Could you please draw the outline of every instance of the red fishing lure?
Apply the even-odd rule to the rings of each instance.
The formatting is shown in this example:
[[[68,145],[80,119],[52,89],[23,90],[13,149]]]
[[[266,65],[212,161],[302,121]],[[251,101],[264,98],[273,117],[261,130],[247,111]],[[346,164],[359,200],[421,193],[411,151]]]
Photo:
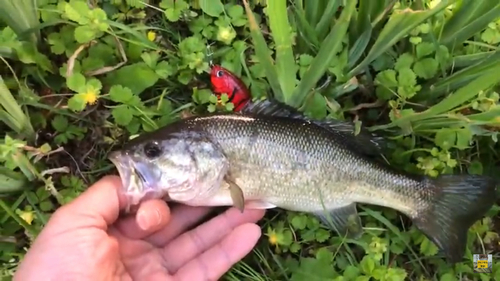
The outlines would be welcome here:
[[[223,93],[227,94],[229,99],[228,102],[232,102],[234,106],[234,111],[240,111],[251,100],[251,96],[249,91],[244,83],[233,73],[219,65],[212,65],[210,77],[213,91],[219,98]]]

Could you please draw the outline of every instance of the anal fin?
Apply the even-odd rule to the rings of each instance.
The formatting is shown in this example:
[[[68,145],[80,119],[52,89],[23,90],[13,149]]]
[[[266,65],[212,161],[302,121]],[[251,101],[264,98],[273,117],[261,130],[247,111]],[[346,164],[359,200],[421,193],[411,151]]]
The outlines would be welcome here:
[[[356,207],[356,203],[353,203],[337,208],[331,210],[319,211],[314,213],[318,218],[321,222],[331,229],[337,232],[340,236],[344,236],[348,238],[354,239],[358,238],[362,235],[363,231],[361,220],[357,211]]]

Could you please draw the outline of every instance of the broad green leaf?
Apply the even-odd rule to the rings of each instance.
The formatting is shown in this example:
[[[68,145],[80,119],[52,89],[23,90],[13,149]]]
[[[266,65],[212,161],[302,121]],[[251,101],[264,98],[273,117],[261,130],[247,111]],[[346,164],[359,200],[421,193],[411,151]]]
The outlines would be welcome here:
[[[363,257],[363,258],[360,262],[360,267],[362,271],[364,274],[369,276],[375,268],[375,262],[371,256],[367,255]]]
[[[85,90],[86,80],[84,76],[80,73],[76,72],[78,73],[73,73],[72,75],[67,78],[67,80],[66,85],[67,83],[68,88],[75,92],[84,92]]]
[[[76,112],[82,111],[86,106],[85,93],[76,93],[78,94],[74,94],[68,101],[68,107],[72,110]]]
[[[120,85],[115,85],[110,88],[109,93],[109,98],[113,101],[119,103],[128,103],[133,97],[134,96],[132,92],[129,88],[124,87]]]
[[[407,275],[408,275],[407,271],[403,268],[401,268],[389,267],[384,277],[388,279],[385,280],[395,281],[398,280],[406,280]]]
[[[168,20],[174,22],[178,21],[179,20],[182,13],[189,8],[189,4],[186,1],[182,0],[162,0],[159,5],[160,7],[165,9],[165,14]]]
[[[482,175],[483,173],[483,166],[481,162],[476,160],[473,160],[468,167],[468,171],[470,175],[471,174]]]
[[[455,146],[459,149],[466,149],[470,147],[470,142],[472,141],[473,135],[471,129],[467,127],[464,127],[466,128],[456,130],[456,144]]]
[[[87,82],[87,90],[91,91],[100,92],[101,88],[102,90],[102,85],[101,81],[95,78],[90,78]]]
[[[53,32],[55,33],[50,33],[47,38],[48,43],[51,45],[51,50],[54,54],[58,54],[59,55],[64,53],[66,49],[65,43],[63,39],[59,33]]]
[[[416,85],[416,76],[414,72],[409,68],[403,68],[398,71],[398,86],[412,86]]]
[[[489,44],[496,44],[500,42],[500,33],[497,29],[487,28],[481,35],[481,39]]]
[[[416,62],[413,68],[414,71],[416,75],[422,78],[426,79],[430,79],[434,77],[437,73],[438,69],[438,63],[435,59],[431,58],[425,58],[421,60]]]
[[[325,99],[320,93],[316,92],[311,96],[311,97],[306,100],[304,112],[308,115],[312,117],[313,119],[320,120],[326,117],[327,111],[326,103]]]
[[[307,280],[310,276],[314,276],[318,280],[332,280],[335,275],[335,271],[331,264],[332,264],[331,260],[320,255],[315,258],[307,258],[301,257],[299,266],[291,269],[292,277],[288,280],[294,281],[298,281]],[[318,255],[320,252],[318,250]]]
[[[72,0],[68,2],[63,2],[64,6],[64,13],[67,18],[78,23],[82,25],[85,25],[89,23],[89,19],[87,18],[87,14],[90,10],[86,2],[84,1]]]
[[[432,242],[426,237],[425,236],[423,240],[420,244],[420,253],[424,255],[425,256],[433,256],[437,254],[439,250],[436,245]]]
[[[87,25],[82,25],[84,26],[78,26],[75,30],[74,36],[76,41],[79,43],[87,43],[94,39],[96,35],[96,33],[91,27]]]
[[[292,226],[296,229],[298,230],[305,229],[307,224],[307,217],[304,215],[295,215],[291,221]]]
[[[194,88],[193,91],[192,98],[195,102],[199,104],[203,104],[211,102],[211,97],[214,96],[212,92],[208,89],[200,89]]]
[[[218,17],[224,10],[224,6],[220,0],[199,0],[198,3],[203,12],[213,17]]]
[[[395,90],[391,88],[387,88],[387,87],[381,85],[376,88],[376,97],[377,95],[378,99],[385,100],[391,100],[395,95]]]
[[[57,131],[59,132],[63,132],[67,129],[68,125],[68,119],[65,117],[57,114],[51,122],[52,127]]]
[[[414,58],[412,54],[408,53],[402,53],[398,58],[394,66],[394,69],[398,71],[404,68],[411,68],[414,62]]]
[[[443,128],[436,133],[434,143],[440,147],[445,150],[448,150],[454,146],[456,142],[456,135],[457,137],[455,130],[446,128]]]
[[[151,68],[154,69],[160,57],[160,54],[156,52],[146,52],[142,54],[141,57],[146,64]]]
[[[130,89],[133,93],[137,95],[141,93],[146,89],[154,85],[158,81],[159,77],[154,70],[149,67],[143,62],[132,64],[124,66],[119,69],[108,74],[105,80],[108,85],[121,85]]]
[[[171,64],[166,61],[160,61],[156,66],[155,70],[156,74],[163,79],[165,79],[169,77],[174,74],[176,70],[174,65]]]
[[[452,273],[449,272],[444,274],[440,277],[440,279],[438,280],[443,281],[456,281],[458,280],[455,275],[456,274]]]
[[[393,88],[398,86],[398,82],[396,76],[396,71],[390,69],[378,73],[375,79],[375,84],[378,85],[383,85],[384,87]]]
[[[115,121],[118,125],[125,126],[129,124],[131,122],[134,115],[133,114],[134,112],[129,107],[125,105],[120,105],[122,106],[117,107],[112,110],[112,114]]]
[[[345,277],[351,279],[349,280],[354,280],[360,273],[360,269],[357,267],[352,265],[348,265],[346,269],[344,270],[343,275]]]
[[[419,59],[431,54],[435,51],[435,46],[433,43],[429,42],[421,42],[423,43],[418,44],[415,49],[416,49],[416,58]]]

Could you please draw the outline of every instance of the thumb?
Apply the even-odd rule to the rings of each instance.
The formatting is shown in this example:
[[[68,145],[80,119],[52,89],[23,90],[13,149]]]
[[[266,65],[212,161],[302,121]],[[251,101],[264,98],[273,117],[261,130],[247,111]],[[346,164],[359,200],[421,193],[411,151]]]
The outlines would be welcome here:
[[[125,208],[127,204],[127,198],[121,191],[122,185],[119,176],[105,176],[90,187],[74,200],[60,207],[54,214],[55,217],[62,217],[66,224],[84,224],[87,226],[91,225],[99,228],[106,229],[108,225],[114,223],[117,219],[121,210]]]
[[[132,214],[117,221],[114,226],[124,235],[132,239],[142,239],[165,227],[170,222],[170,210],[165,201],[157,199],[152,200],[148,200],[141,203],[136,214]]]

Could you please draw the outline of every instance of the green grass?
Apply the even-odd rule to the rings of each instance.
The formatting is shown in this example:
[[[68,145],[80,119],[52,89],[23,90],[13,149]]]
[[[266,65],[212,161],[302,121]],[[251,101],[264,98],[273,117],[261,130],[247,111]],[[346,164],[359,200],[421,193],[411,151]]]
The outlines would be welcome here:
[[[103,175],[117,172],[106,158],[109,151],[126,141],[127,137],[164,126],[177,119],[184,110],[194,114],[217,110],[209,85],[209,59],[242,77],[254,97],[272,97],[299,109],[312,119],[332,118],[352,120],[370,130],[387,136],[391,149],[386,156],[392,165],[406,171],[433,176],[445,173],[499,175],[498,133],[500,126],[499,88],[500,56],[500,4],[496,0],[472,1],[430,0],[340,1],[269,0],[229,1],[176,1],[100,0],[72,0],[18,1],[0,1],[0,178],[0,277],[9,277],[33,239],[41,230],[54,210],[74,198]],[[437,248],[403,216],[393,210],[371,206],[360,206],[365,232],[359,240],[343,240],[320,226],[318,219],[306,214],[272,209],[260,223],[265,234],[253,252],[226,274],[225,280],[481,280],[500,279],[499,209],[497,205],[470,229],[466,261],[451,267],[437,252]],[[493,275],[473,272],[472,256],[475,252],[494,254]],[[208,44],[214,55],[208,56]]]

